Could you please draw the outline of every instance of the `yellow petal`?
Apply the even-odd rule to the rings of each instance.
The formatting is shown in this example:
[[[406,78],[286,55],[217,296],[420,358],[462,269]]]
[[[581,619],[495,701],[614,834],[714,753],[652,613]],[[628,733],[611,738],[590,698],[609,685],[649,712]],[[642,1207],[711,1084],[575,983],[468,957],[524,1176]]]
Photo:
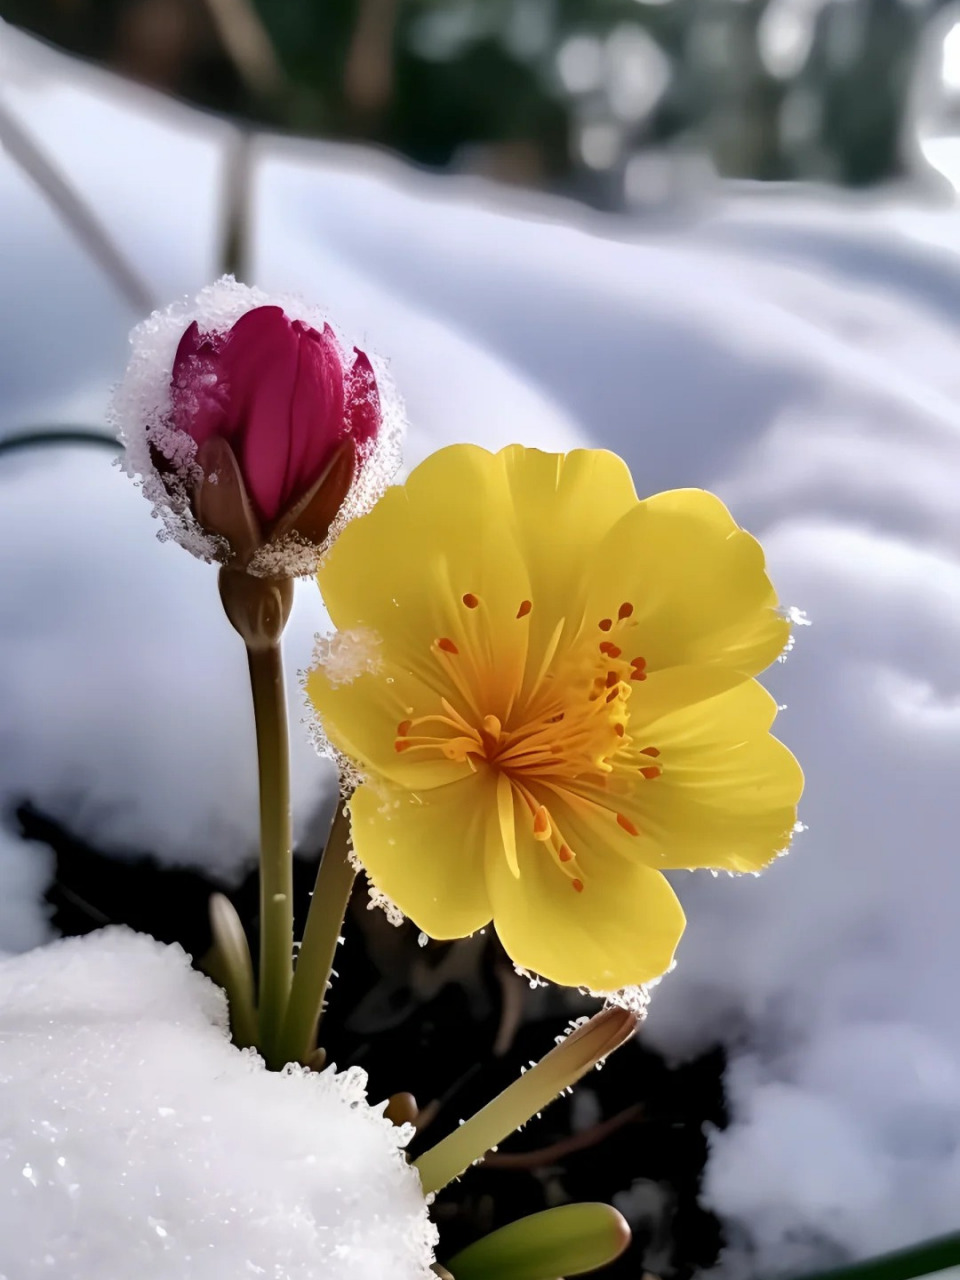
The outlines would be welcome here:
[[[422,794],[401,787],[361,785],[349,801],[354,849],[375,887],[387,895],[413,922],[433,938],[446,939],[466,936],[489,923],[492,914],[483,867],[487,817],[496,799],[482,777],[475,775]]]
[[[531,827],[518,824],[517,847],[520,875],[514,878],[494,838],[487,854],[487,878],[496,931],[510,957],[522,967],[557,983],[603,991],[649,982],[668,970],[684,927],[683,911],[665,877],[639,862],[611,856],[585,824],[561,808],[560,823],[576,848],[575,870],[567,875],[542,842],[534,840]],[[584,884],[581,892],[574,888],[572,874]]]
[[[396,750],[398,727],[418,710],[425,712],[439,710],[436,693],[408,670],[385,661],[375,673],[364,672],[352,681],[331,682],[322,666],[308,672],[305,684],[306,691],[330,742],[353,762],[365,777],[378,776],[415,790],[422,790],[447,784],[472,773],[468,765],[448,760],[437,751]]]
[[[764,570],[764,554],[758,542],[737,526],[721,500],[703,490],[678,490],[659,494],[641,502],[618,522],[600,548],[587,616],[603,617],[627,601],[635,607],[624,641],[639,651],[626,656],[644,656],[648,671],[683,664],[720,664],[752,676],[770,664],[782,651],[789,636],[789,624],[777,610],[777,597]]]
[[[777,709],[774,700],[755,680],[749,680],[695,705],[674,710],[641,728],[631,718],[630,731],[637,747],[652,745],[661,752],[654,762],[664,770],[659,778],[642,780],[616,802],[642,833],[637,850],[651,865],[665,869],[708,867],[740,872],[760,870],[788,845],[795,823],[803,782],[802,770],[790,750],[768,733]]]

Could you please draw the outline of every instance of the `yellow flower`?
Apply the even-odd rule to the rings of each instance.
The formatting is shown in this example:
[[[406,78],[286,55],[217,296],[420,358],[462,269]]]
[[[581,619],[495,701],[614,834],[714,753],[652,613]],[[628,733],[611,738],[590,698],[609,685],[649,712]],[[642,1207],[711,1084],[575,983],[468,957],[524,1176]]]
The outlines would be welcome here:
[[[332,620],[341,633],[378,638],[376,663],[359,639],[360,673],[343,672],[343,662],[311,671],[307,688],[330,742],[356,765],[363,779],[350,803],[355,851],[376,887],[428,934],[441,940],[465,936],[491,922],[514,963],[563,984],[610,990],[655,979],[669,967],[685,923],[681,907],[661,870],[704,867],[757,871],[788,844],[803,778],[791,753],[768,732],[776,711],[773,700],[752,677],[780,654],[789,636],[756,541],[738,527],[719,499],[701,490],[678,490],[638,501],[627,466],[613,454],[588,449],[557,456],[514,445],[497,454],[462,444],[437,452],[344,531],[320,567],[318,581]]]

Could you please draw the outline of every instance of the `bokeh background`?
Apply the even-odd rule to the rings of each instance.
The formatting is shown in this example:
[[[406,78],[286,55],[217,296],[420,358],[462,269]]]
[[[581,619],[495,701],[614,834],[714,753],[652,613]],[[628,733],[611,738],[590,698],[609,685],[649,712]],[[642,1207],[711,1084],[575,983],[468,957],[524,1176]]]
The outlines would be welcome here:
[[[316,4],[295,0],[3,0],[2,16],[67,49],[160,90],[257,125],[383,145],[424,166],[490,175],[504,181],[561,191],[606,209],[653,205],[711,174],[767,180],[813,179],[862,187],[900,177],[910,168],[904,149],[925,35],[937,23],[946,0],[345,0]],[[956,93],[959,74],[955,39],[947,44],[946,87]],[[919,71],[922,81],[938,79],[932,64]]]
[[[792,653],[766,679],[784,708],[777,729],[804,763],[808,782],[796,848],[757,880],[675,875],[690,921],[676,969],[656,989],[641,1037],[437,1203],[447,1250],[518,1214],[571,1199],[609,1198],[631,1219],[636,1241],[610,1280],[717,1270],[735,1280],[795,1273],[892,1248],[960,1226],[960,1028],[954,980],[960,961],[956,783],[960,748],[960,7],[886,0],[356,0],[0,1],[0,437],[0,950],[15,951],[119,922],[204,954],[209,890],[224,888],[255,932],[256,779],[244,657],[218,606],[213,571],[157,537],[145,502],[116,467],[106,408],[134,322],[228,270],[272,292],[294,291],[325,307],[357,341],[387,356],[410,415],[406,465],[447,442],[613,447],[629,461],[641,493],[684,484],[713,488],[763,541],[782,600],[809,615]],[[337,1063],[369,1070],[373,1097],[411,1088],[432,1117],[421,1142],[440,1136],[549,1045],[578,998],[525,986],[489,937],[421,949],[414,928],[392,929],[357,893],[328,1027]],[[308,743],[296,681],[290,693],[301,887],[310,885],[335,783]],[[0,1271],[28,1275],[17,1200],[22,1168],[0,1147]],[[310,583],[302,584],[285,644],[290,672],[305,668],[324,615]],[[166,1280],[171,1262],[143,1239],[144,1280]]]

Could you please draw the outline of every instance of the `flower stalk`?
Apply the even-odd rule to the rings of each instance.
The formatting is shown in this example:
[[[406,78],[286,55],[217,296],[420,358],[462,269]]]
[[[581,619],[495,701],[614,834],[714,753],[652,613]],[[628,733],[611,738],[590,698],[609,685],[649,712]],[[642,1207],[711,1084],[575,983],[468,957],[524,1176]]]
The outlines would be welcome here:
[[[319,868],[303,938],[299,951],[280,1047],[286,1061],[305,1061],[315,1047],[317,1030],[332,972],[333,962],[351,892],[357,873],[349,855],[350,847],[349,820],[345,803],[340,800]]]
[[[260,920],[259,1017],[260,1046],[269,1067],[281,1068],[279,1040],[292,983],[293,919],[292,832],[289,772],[289,747],[282,661],[279,642],[258,647],[247,643],[247,651],[255,718],[259,775],[260,819]]]
[[[602,1011],[569,1035],[540,1061],[472,1117],[414,1161],[425,1194],[436,1192],[482,1158],[486,1153],[520,1127],[632,1036],[640,1019],[634,1011],[611,1006]]]

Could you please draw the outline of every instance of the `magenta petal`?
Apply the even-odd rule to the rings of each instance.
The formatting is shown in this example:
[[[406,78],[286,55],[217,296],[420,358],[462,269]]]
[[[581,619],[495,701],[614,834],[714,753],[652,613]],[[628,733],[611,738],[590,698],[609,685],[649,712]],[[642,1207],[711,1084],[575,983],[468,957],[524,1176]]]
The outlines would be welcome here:
[[[315,483],[326,466],[335,447],[344,434],[344,382],[341,351],[332,329],[326,325],[323,334],[297,321],[294,326],[300,339],[300,358],[292,405],[290,458],[286,487],[287,503],[296,501]]]
[[[202,334],[195,320],[182,335],[174,361],[171,382],[171,399],[173,423],[176,429],[187,433],[200,445],[221,431],[230,390],[223,378],[219,354],[224,338],[217,334]]]
[[[272,522],[282,510],[290,444],[292,402],[297,373],[299,343],[290,322],[279,307],[269,306],[255,309],[245,314],[231,329],[221,355],[231,391],[228,409],[228,427],[250,497],[261,519],[266,522]]]
[[[362,446],[376,437],[381,427],[382,417],[378,388],[372,365],[364,352],[354,347],[356,358],[346,380],[346,407],[345,411],[346,433],[351,435],[362,455]]]

